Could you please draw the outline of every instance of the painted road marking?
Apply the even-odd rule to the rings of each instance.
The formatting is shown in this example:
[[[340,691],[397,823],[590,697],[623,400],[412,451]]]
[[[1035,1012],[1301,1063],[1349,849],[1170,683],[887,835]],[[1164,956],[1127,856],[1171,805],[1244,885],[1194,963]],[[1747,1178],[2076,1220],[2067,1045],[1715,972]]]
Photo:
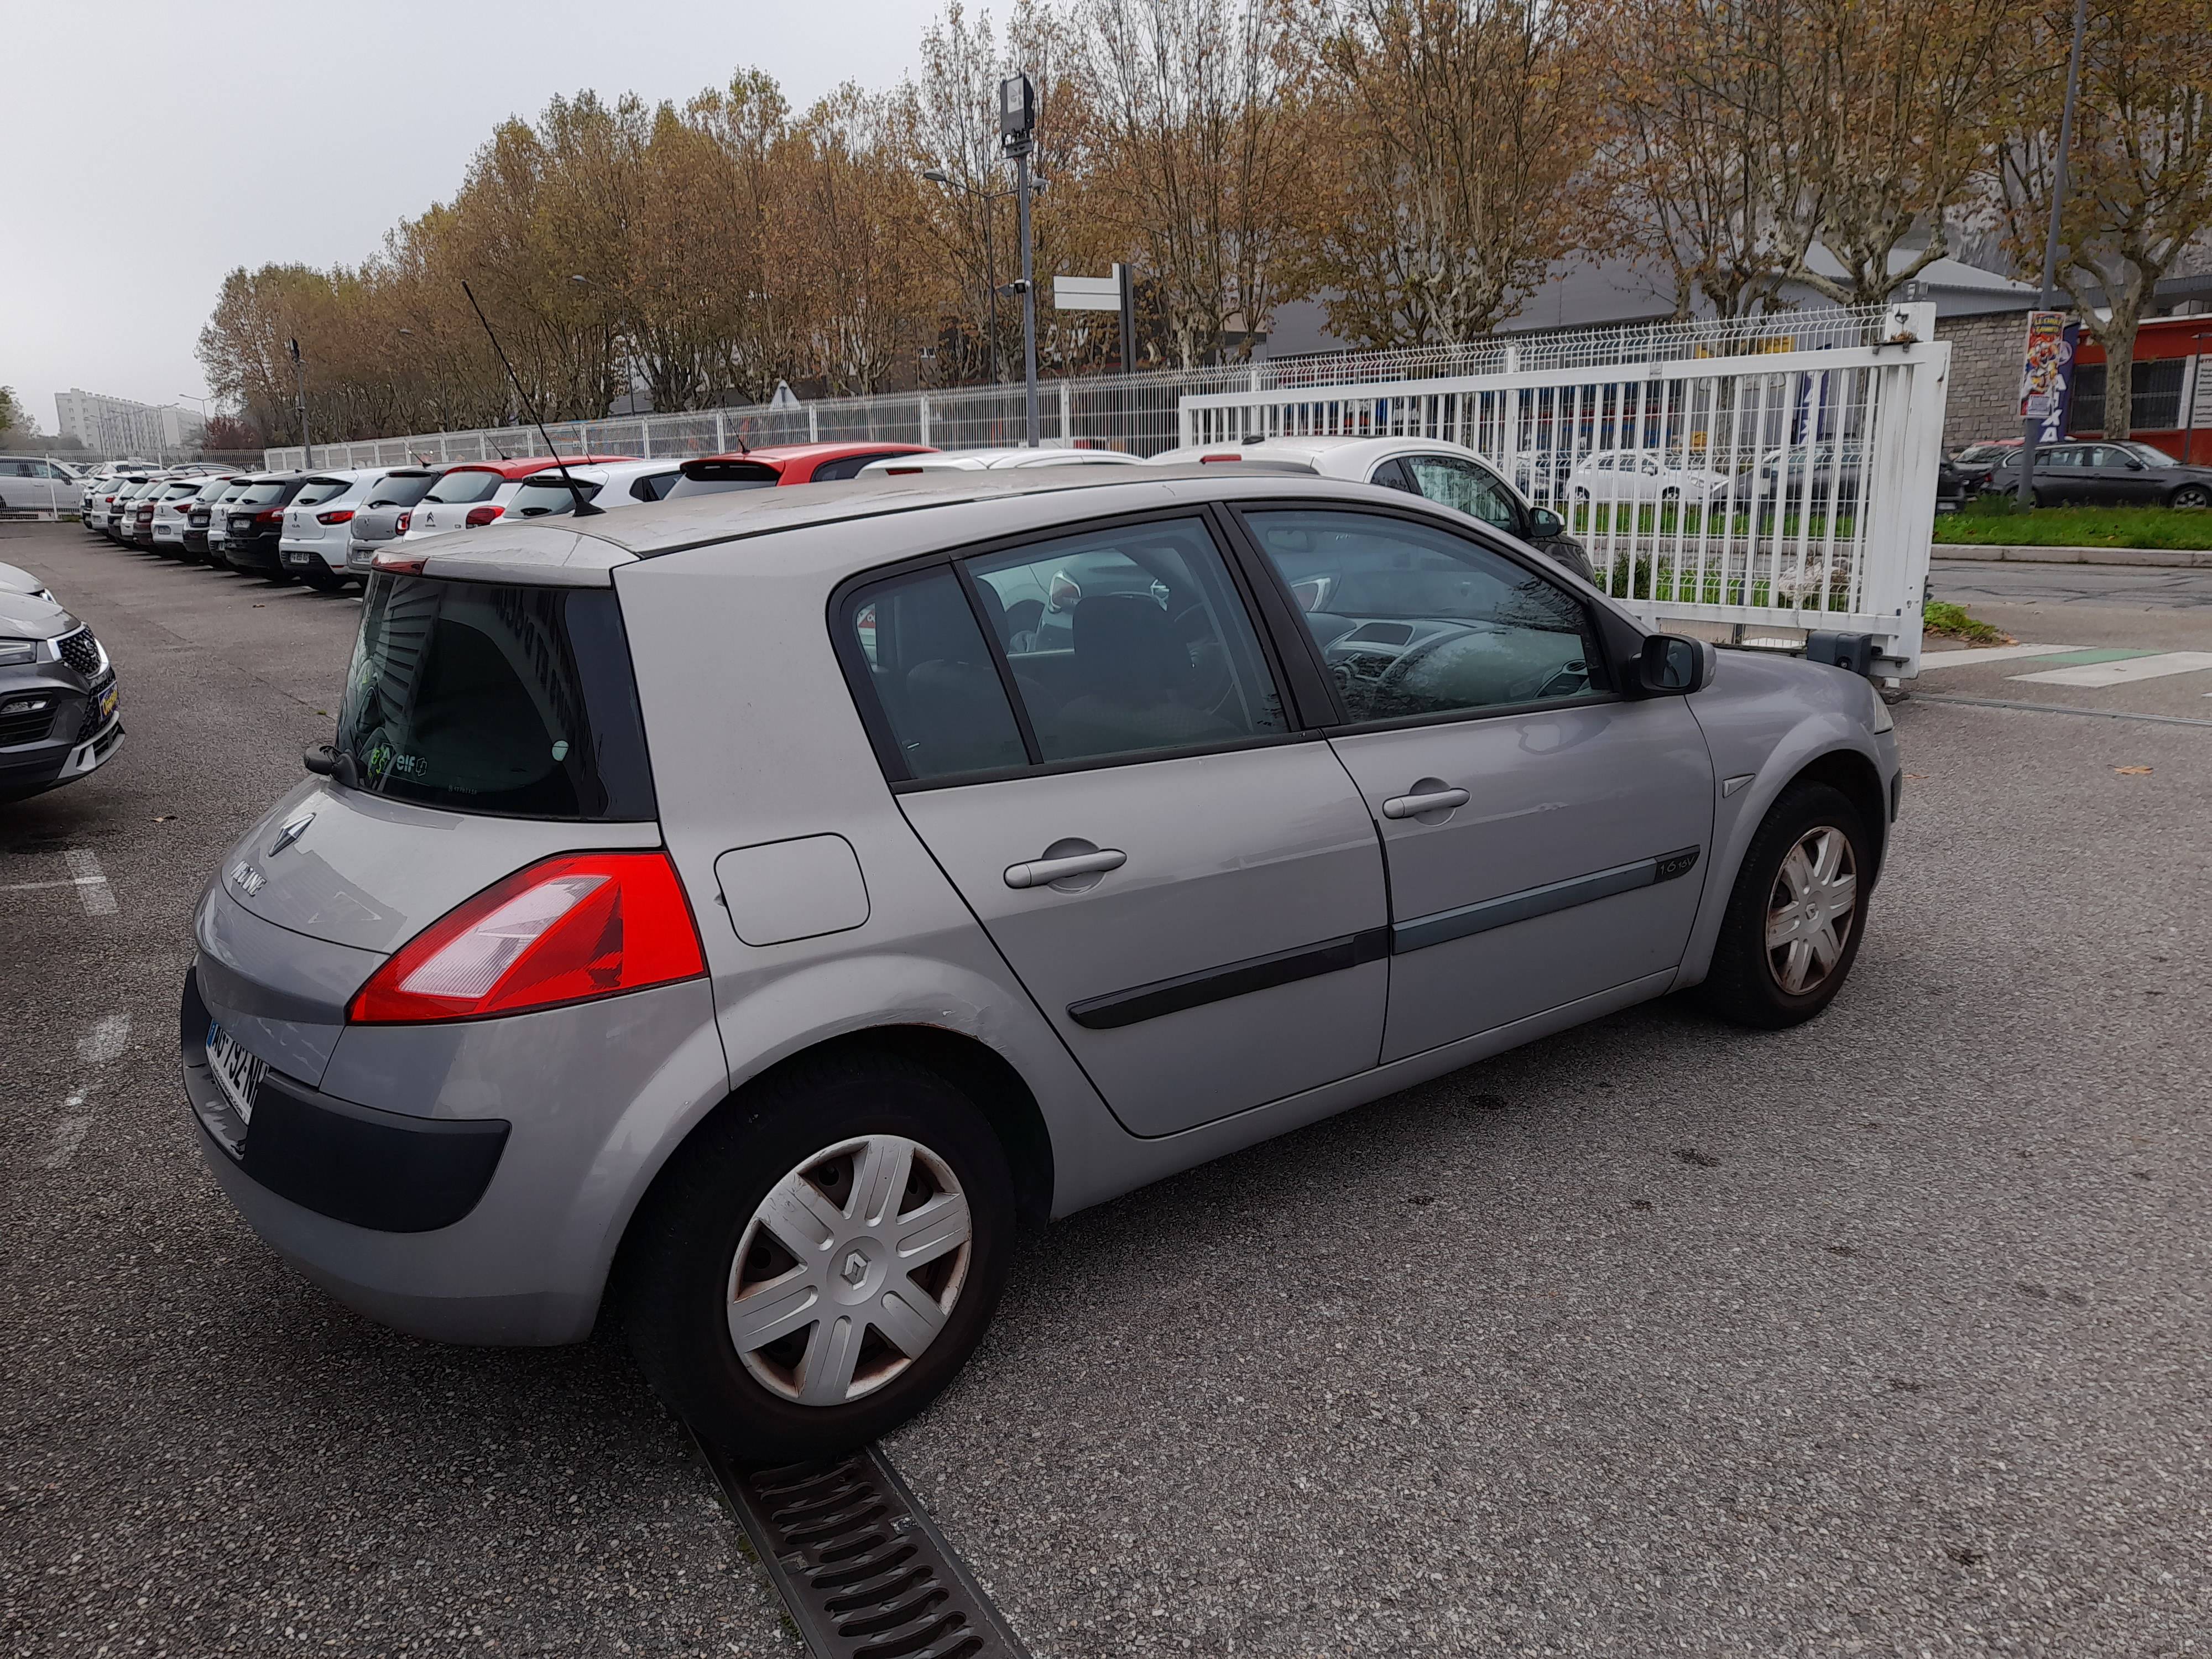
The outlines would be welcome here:
[[[1995,662],[2064,653],[2083,648],[2060,644],[2027,644],[1983,648],[1960,648],[1924,653],[1920,659],[1923,671],[1960,665],[1976,662]]]
[[[131,1016],[125,1012],[102,1016],[88,1033],[79,1040],[77,1049],[81,1062],[89,1065],[104,1064],[119,1056],[127,1045],[131,1026]]]
[[[45,1162],[45,1168],[50,1170],[61,1169],[68,1164],[82,1142],[94,1120],[89,1115],[64,1116],[55,1122],[52,1139],[52,1149]],[[87,1099],[87,1091],[82,1090],[70,1097],[66,1103],[69,1108],[82,1107]]]
[[[114,915],[118,909],[117,900],[95,855],[89,848],[67,848],[64,857],[76,880],[77,896],[86,912],[92,915]]]
[[[2212,669],[2212,652],[2172,652],[2165,653],[2139,654],[2010,677],[2014,681],[2100,689]]]
[[[105,884],[105,875],[97,877],[62,878],[53,880],[18,883],[0,885],[0,891],[27,891],[52,890],[89,884]]]

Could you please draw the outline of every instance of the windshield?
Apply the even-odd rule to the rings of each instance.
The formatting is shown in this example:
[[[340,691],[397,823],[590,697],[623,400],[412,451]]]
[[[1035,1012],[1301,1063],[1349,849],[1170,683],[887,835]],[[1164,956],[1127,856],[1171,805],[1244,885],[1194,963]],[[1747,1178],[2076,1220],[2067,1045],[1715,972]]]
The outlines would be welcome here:
[[[368,504],[371,507],[410,507],[420,501],[436,480],[436,474],[392,474],[373,484]]]
[[[530,517],[574,511],[574,495],[556,472],[548,472],[523,484],[507,507],[507,517]],[[600,491],[600,484],[578,478],[575,488],[588,502]]]
[[[370,577],[337,731],[337,748],[353,757],[363,790],[453,811],[582,820],[650,820],[655,811],[638,701],[617,597],[612,591],[452,582],[380,571]]]
[[[439,479],[423,499],[432,503],[459,505],[480,502],[493,495],[505,480],[495,471],[470,469],[449,472]]]
[[[2148,467],[2165,468],[2178,466],[2182,464],[2172,456],[2148,444],[2130,442],[2114,446],[2124,454],[2138,460]]]

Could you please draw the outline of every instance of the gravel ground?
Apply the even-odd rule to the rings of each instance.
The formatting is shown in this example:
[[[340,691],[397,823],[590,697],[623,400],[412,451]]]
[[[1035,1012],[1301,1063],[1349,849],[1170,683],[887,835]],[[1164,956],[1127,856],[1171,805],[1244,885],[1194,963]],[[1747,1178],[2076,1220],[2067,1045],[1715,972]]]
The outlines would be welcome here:
[[[1644,1008],[1522,1050],[1073,1218],[1027,1243],[995,1333],[958,1384],[890,1451],[1037,1654],[2166,1655],[2212,1651],[2207,1179],[2212,732],[1950,705],[1905,703],[1906,811],[1852,985],[1822,1020],[1778,1036],[1724,1030],[1671,1005]],[[614,1346],[519,1353],[445,1349],[382,1333],[305,1287],[240,1225],[204,1171],[176,1095],[171,1024],[191,899],[234,829],[295,777],[298,747],[325,736],[356,605],[106,550],[72,527],[5,528],[0,557],[42,571],[98,629],[120,661],[130,742],[100,777],[0,814],[0,884],[61,878],[73,847],[96,853],[118,911],[89,916],[70,889],[5,893],[0,1059],[17,1104],[0,1127],[0,1641],[14,1655],[373,1652],[796,1653],[690,1450]]]

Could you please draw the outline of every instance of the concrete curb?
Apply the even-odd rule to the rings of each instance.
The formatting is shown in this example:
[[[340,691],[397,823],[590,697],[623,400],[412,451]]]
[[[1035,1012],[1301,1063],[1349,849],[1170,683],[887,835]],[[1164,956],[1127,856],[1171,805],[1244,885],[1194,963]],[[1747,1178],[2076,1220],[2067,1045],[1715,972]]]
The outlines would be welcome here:
[[[1930,548],[1933,559],[1982,562],[2011,562],[2136,567],[2212,568],[2212,550],[1936,544]]]

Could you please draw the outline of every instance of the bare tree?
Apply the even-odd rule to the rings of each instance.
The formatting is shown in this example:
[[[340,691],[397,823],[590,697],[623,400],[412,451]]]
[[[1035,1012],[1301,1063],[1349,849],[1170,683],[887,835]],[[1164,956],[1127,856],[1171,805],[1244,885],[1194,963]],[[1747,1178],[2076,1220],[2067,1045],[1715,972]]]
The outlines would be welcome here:
[[[2135,337],[2156,284],[2212,222],[2212,0],[2092,0],[2067,187],[2061,218],[2058,278],[2088,331],[2106,350],[2105,434],[2122,438],[2130,432]],[[2052,191],[2071,7],[2048,3],[2018,20],[2044,72],[2017,88],[2009,132],[1996,148],[1990,174],[2010,249],[2022,269],[2039,269]]]
[[[1596,137],[1585,115],[1595,88],[1582,0],[1315,0],[1303,36],[1325,77],[1309,144],[1316,159],[1306,272],[1338,337],[1376,347],[1468,340],[1491,330],[1583,235],[1585,181]]]

